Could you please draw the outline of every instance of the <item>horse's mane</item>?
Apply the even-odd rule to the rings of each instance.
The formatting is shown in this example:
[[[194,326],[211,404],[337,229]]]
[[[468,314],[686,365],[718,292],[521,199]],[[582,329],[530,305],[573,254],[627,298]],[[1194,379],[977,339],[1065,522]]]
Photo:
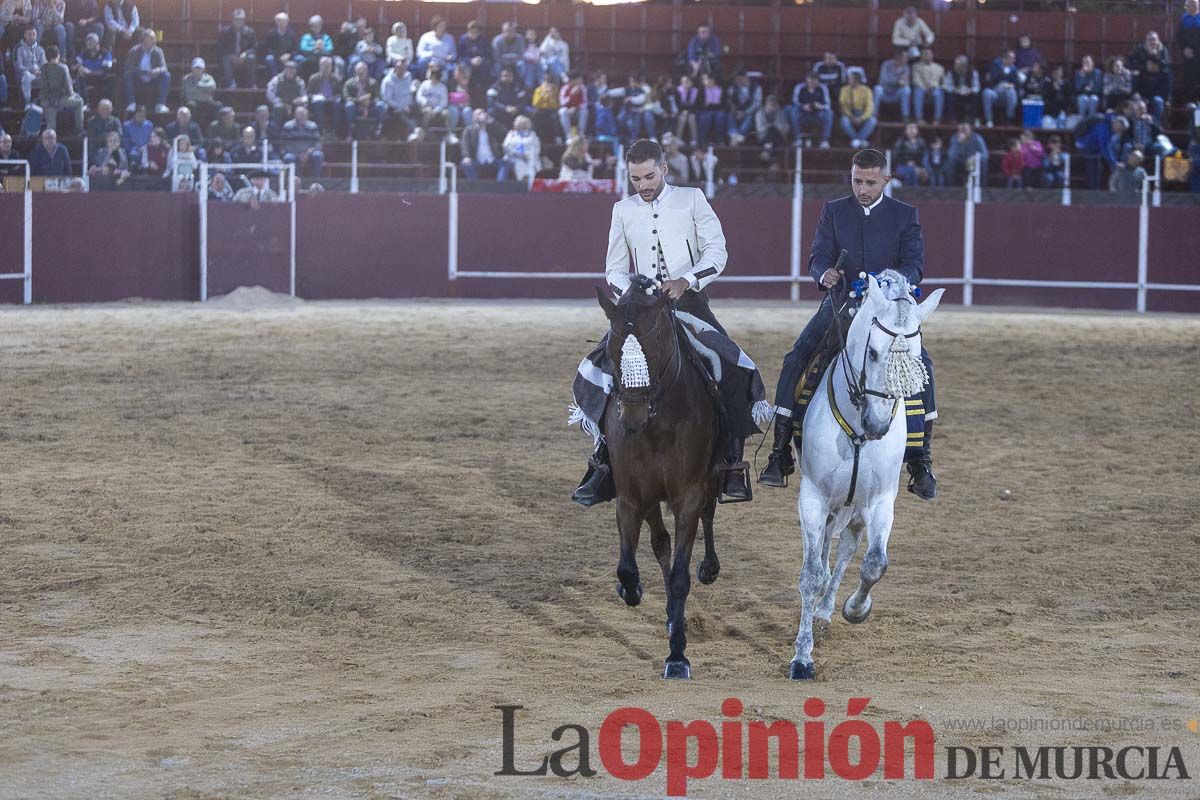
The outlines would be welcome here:
[[[639,273],[630,276],[630,287],[621,296],[618,301],[618,306],[631,304],[648,305],[654,302],[661,292],[654,280]]]

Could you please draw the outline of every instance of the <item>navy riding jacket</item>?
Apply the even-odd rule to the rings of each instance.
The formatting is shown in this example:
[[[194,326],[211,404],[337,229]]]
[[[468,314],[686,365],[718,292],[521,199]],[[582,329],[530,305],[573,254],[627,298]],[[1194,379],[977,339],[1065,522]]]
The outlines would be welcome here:
[[[844,273],[853,281],[859,271],[876,272],[891,268],[903,275],[913,287],[921,283],[923,275],[924,242],[916,208],[886,196],[868,213],[853,195],[825,203],[812,245],[809,266],[810,273],[821,289],[820,276],[835,264],[842,249],[848,251],[843,266]]]

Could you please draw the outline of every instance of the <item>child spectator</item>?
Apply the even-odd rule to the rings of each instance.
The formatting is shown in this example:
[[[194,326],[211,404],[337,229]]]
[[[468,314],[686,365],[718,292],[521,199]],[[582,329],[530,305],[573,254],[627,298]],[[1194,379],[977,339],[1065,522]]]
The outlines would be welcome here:
[[[349,68],[353,69],[354,64],[361,62],[367,64],[370,76],[376,80],[380,80],[384,74],[385,68],[384,47],[376,41],[374,29],[367,27],[359,33],[361,37],[355,46],[355,51],[348,63]]]
[[[514,177],[521,181],[528,181],[534,178],[540,167],[540,158],[541,144],[532,127],[532,121],[522,114],[514,120],[514,127],[506,134],[503,144],[504,158],[512,164]]]
[[[59,47],[50,44],[46,49],[47,62],[42,69],[40,102],[44,112],[46,127],[58,129],[57,116],[59,111],[65,109],[72,113],[76,130],[83,129],[83,99],[74,90],[69,69],[61,63]]]
[[[147,119],[147,110],[145,106],[138,105],[132,119],[125,121],[123,128],[123,141],[132,163],[140,165],[142,161],[142,155],[151,138],[154,128],[153,124]]]
[[[586,86],[584,85],[582,73],[577,70],[570,73],[568,81],[560,90],[558,113],[564,137],[569,137],[573,128],[582,134],[587,130],[589,100]]]
[[[407,27],[404,22],[397,22],[392,25],[391,33],[386,42],[386,56],[389,66],[394,67],[396,63],[403,61],[407,65],[412,63],[414,54],[413,42],[408,36]]]
[[[150,136],[147,144],[142,150],[141,166],[143,172],[159,177],[165,176],[171,149],[166,140],[165,133],[162,128],[154,128]]]
[[[1044,149],[1042,145],[1035,137],[1031,130],[1025,129],[1020,136],[1020,145],[1022,156],[1022,168],[1021,175],[1022,185],[1026,188],[1040,188],[1043,183],[1043,171]]]
[[[920,136],[919,127],[914,121],[906,124],[904,134],[895,144],[892,151],[892,172],[905,186],[917,186],[927,181],[929,170],[927,147],[925,140]]]
[[[564,151],[561,163],[559,176],[559,180],[590,180],[593,176],[594,166],[597,162],[588,154],[588,139],[580,134],[570,138]]]
[[[1014,138],[1008,140],[1008,148],[1002,159],[1002,171],[1006,178],[1006,188],[1022,188],[1022,173],[1024,166],[1024,157],[1020,140]]]
[[[522,73],[527,90],[531,90],[541,82],[541,51],[535,30],[530,28],[525,31],[524,48],[522,52]]]
[[[700,106],[699,91],[694,85],[693,80],[690,75],[683,75],[680,79],[676,92],[678,99],[678,116],[675,133],[677,138],[684,139],[684,131],[686,127],[690,132],[690,138],[686,139],[693,148],[697,147],[698,141],[696,114]]]
[[[1051,135],[1048,139],[1047,150],[1043,158],[1042,174],[1043,178],[1043,187],[1048,188],[1064,188],[1066,178],[1065,167],[1065,160],[1063,155],[1061,138],[1057,135]]]
[[[569,45],[562,37],[558,28],[552,26],[540,45],[541,65],[543,71],[552,75],[561,83],[569,73],[570,68]]]
[[[1142,166],[1144,156],[1140,150],[1132,149],[1123,160],[1114,170],[1109,182],[1109,191],[1132,200],[1139,197],[1147,174]]]
[[[1076,71],[1074,85],[1078,114],[1085,119],[1098,113],[1101,99],[1104,93],[1103,84],[1104,76],[1096,66],[1092,55],[1083,55],[1080,68]]]
[[[755,125],[757,137],[762,149],[760,156],[763,161],[771,161],[776,148],[785,148],[792,139],[791,122],[789,116],[785,110],[781,108],[775,95],[771,94],[767,96],[762,107],[756,113]]]
[[[558,120],[559,100],[559,88],[556,79],[548,72],[534,92],[532,100],[534,129],[541,140],[558,144],[562,144],[562,138],[558,134],[560,125]],[[649,135],[654,135],[652,130]]]
[[[945,169],[945,155],[943,147],[943,139],[937,135],[929,144],[928,158],[930,181],[930,186],[944,187],[946,182]]]
[[[700,106],[697,116],[700,146],[721,142],[727,129],[727,120],[723,98],[723,90],[713,73],[704,73],[701,77]]]

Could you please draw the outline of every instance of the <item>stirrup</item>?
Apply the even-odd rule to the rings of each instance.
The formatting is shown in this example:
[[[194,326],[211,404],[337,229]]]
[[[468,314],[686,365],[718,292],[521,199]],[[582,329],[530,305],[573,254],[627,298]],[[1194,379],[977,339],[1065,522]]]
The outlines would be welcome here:
[[[752,483],[750,477],[750,463],[744,460],[732,464],[722,463],[719,469],[719,487],[717,502],[721,504],[728,504],[753,501]],[[731,473],[740,473],[746,488],[746,497],[727,495],[724,490],[727,478]]]

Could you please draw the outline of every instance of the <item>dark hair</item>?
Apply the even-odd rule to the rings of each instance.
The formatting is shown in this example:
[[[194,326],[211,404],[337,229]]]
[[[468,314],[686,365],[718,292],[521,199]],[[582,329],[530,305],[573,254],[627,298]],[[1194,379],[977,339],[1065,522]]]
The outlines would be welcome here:
[[[887,170],[887,165],[886,158],[883,153],[876,149],[869,148],[858,151],[852,158],[852,166],[862,169],[877,169]]]
[[[45,56],[48,61],[51,61],[59,57],[59,48],[55,45],[52,44],[45,47]]]
[[[625,157],[626,162],[631,164],[652,161],[657,164],[663,163],[664,159],[662,148],[658,143],[647,139],[640,139],[632,144],[626,152]]]

